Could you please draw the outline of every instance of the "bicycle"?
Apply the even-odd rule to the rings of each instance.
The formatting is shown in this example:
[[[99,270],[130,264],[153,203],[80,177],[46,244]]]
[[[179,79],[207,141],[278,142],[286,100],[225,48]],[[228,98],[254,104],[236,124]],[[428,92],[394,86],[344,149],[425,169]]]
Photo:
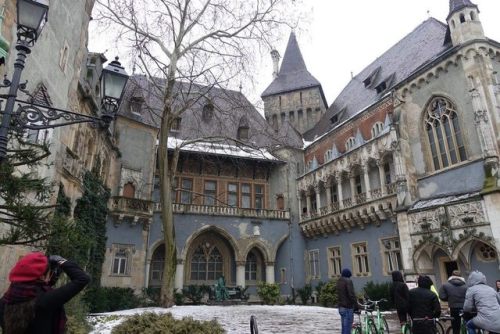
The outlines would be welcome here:
[[[445,334],[445,331],[443,325],[438,321],[441,319],[435,318],[429,318],[425,317],[427,318],[413,318],[415,319],[410,318],[410,320],[404,323],[401,328],[401,333],[404,334],[411,334],[412,332],[413,322],[418,321],[433,321],[436,328],[436,330],[437,334]]]
[[[388,324],[385,318],[380,311],[379,303],[386,301],[385,298],[377,301],[368,300],[365,304],[358,303],[364,312],[365,317],[361,321],[361,311],[358,315],[359,321],[353,324],[352,334],[376,334],[389,333],[389,329]],[[373,311],[376,311],[375,319],[373,315]]]
[[[461,321],[460,330],[460,334],[466,334],[468,333],[467,328],[467,320],[463,319],[465,318],[463,317],[464,313],[460,313]],[[476,329],[476,334],[484,334],[488,333],[488,332],[482,329]],[[452,334],[453,332],[452,327],[449,327],[446,331],[446,333],[444,334]],[[450,317],[443,317],[442,320],[451,320],[454,318]],[[474,313],[473,313],[474,315],[476,314]]]

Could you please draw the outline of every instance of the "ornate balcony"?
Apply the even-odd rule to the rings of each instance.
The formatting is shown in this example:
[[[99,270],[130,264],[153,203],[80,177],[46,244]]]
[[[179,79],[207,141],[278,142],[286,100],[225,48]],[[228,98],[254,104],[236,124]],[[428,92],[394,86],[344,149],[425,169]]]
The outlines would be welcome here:
[[[229,216],[251,218],[265,219],[288,220],[290,219],[289,211],[277,210],[259,209],[243,208],[224,206],[197,205],[193,204],[187,204],[173,203],[173,212],[176,214],[192,214],[201,215],[224,216]],[[159,211],[161,207],[159,203],[155,203],[154,211]]]
[[[325,235],[331,233],[338,234],[343,230],[350,232],[353,228],[357,226],[362,230],[368,224],[380,225],[382,221],[389,219],[394,216],[394,210],[397,204],[397,198],[395,192],[396,186],[388,188],[392,191],[383,197],[380,189],[372,190],[372,198],[368,200],[366,197],[366,193],[358,194],[355,203],[349,198],[343,200],[343,207],[341,208],[337,202],[331,204],[320,209],[320,214],[313,216],[302,216],[302,220],[300,224],[302,231],[306,237],[313,237],[317,235]]]
[[[154,202],[147,200],[140,199],[136,198],[131,198],[116,196],[111,198],[109,207],[111,214],[118,217],[114,224],[118,224],[125,219],[129,219],[132,220],[132,224],[136,224],[140,220],[144,222],[149,224],[151,221],[153,213],[153,208]]]

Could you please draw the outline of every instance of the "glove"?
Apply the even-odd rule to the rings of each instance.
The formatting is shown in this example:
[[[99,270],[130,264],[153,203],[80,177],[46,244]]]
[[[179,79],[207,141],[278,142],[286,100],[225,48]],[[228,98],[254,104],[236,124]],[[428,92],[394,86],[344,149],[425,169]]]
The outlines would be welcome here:
[[[49,258],[49,263],[52,265],[60,265],[67,261],[67,260],[59,255],[50,255]]]

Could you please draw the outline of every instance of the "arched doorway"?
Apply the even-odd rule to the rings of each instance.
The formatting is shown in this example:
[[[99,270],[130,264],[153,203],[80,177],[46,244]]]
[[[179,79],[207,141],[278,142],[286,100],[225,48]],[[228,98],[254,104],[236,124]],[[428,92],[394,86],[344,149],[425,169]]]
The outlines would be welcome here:
[[[164,266],[165,254],[165,248],[164,244],[160,244],[154,251],[151,260],[150,270],[149,283],[149,287],[160,287],[161,285],[162,278]]]
[[[185,269],[184,283],[187,285],[213,285],[219,277],[224,276],[227,285],[233,285],[235,281],[235,260],[234,251],[228,241],[222,236],[214,231],[210,231],[202,234],[194,239],[187,253]]]

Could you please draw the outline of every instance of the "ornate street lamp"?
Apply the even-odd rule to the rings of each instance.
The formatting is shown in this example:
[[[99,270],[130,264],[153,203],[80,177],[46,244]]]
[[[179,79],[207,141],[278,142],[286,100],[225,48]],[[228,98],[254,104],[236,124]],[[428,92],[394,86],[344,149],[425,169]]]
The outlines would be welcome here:
[[[32,47],[40,35],[40,34],[47,19],[49,4],[48,0],[17,0],[17,35],[19,41],[24,41]]]
[[[39,37],[47,18],[49,6],[48,0],[17,0],[17,35],[18,39],[16,47],[17,53],[12,80],[5,79],[0,88],[9,88],[9,93],[0,97],[6,100],[5,108],[1,111],[0,140],[0,163],[6,160],[7,154],[8,135],[11,127],[21,130],[27,129],[39,130],[64,126],[79,123],[91,123],[101,128],[107,128],[116,115],[123,96],[128,77],[126,72],[119,62],[117,58],[108,65],[103,71],[100,79],[102,88],[100,117],[96,117],[22,101],[17,99],[18,90],[25,92],[26,84],[20,81],[22,72],[24,68],[27,55],[31,53],[31,48]],[[14,111],[15,102],[19,107]]]
[[[101,74],[101,118],[107,127],[114,118],[117,112],[125,91],[125,87],[129,77],[117,58],[104,68]]]

